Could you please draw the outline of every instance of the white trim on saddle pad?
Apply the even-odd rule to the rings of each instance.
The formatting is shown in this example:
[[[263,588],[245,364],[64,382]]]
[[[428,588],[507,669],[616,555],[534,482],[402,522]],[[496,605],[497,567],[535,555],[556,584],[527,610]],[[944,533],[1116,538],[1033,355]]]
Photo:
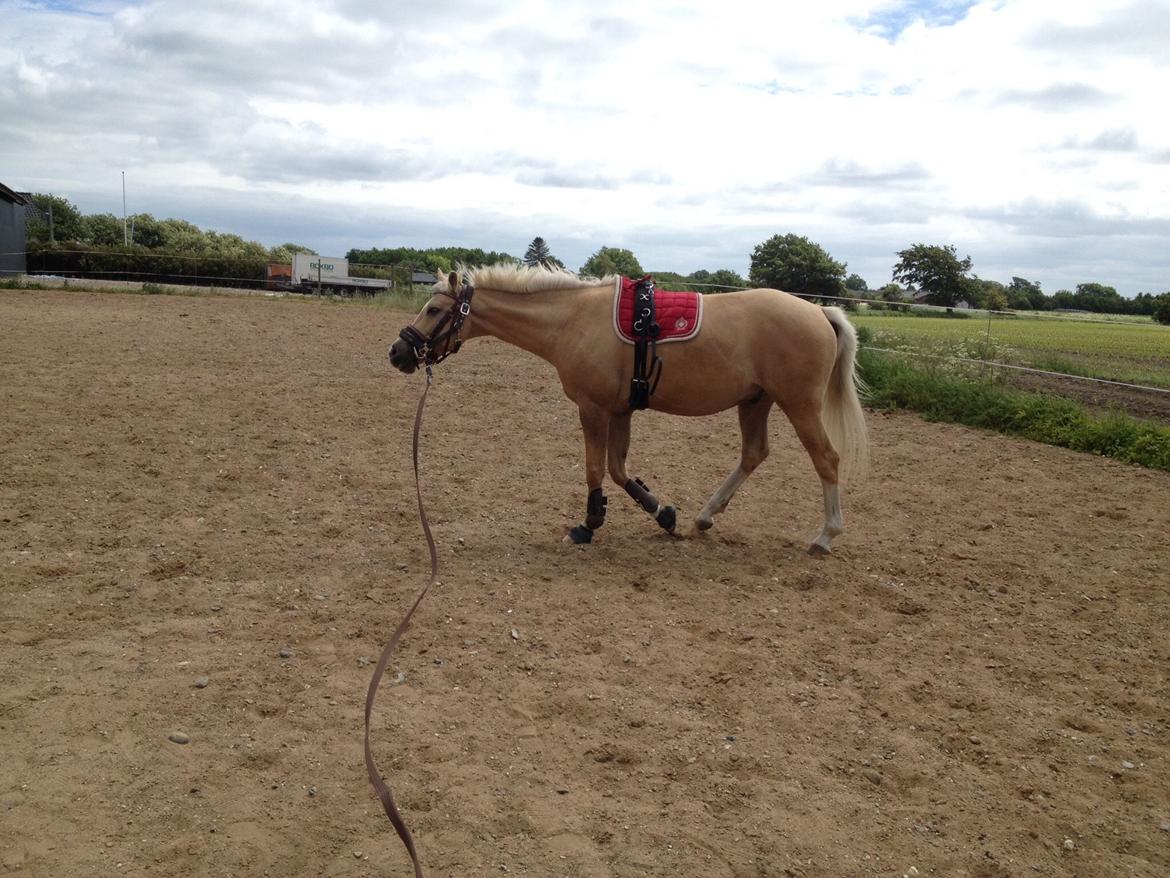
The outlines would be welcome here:
[[[697,305],[694,325],[690,331],[684,335],[680,335],[658,339],[657,344],[686,341],[693,339],[699,332],[702,326],[704,307],[704,299],[702,294],[697,294]],[[623,278],[619,276],[615,282],[615,287],[612,325],[617,337],[626,344],[634,345],[636,341],[625,336],[620,327],[620,316],[619,312]]]

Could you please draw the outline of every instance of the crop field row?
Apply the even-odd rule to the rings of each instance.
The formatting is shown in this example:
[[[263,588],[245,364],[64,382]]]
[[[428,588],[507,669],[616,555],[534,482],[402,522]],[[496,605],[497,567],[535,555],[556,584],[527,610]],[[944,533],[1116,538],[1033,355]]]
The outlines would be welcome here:
[[[1093,322],[1056,318],[1008,317],[974,317],[966,319],[928,318],[904,315],[862,313],[850,315],[855,325],[868,330],[866,343],[872,347],[902,350],[913,353],[963,357],[1031,367],[1055,372],[1170,388],[1170,328],[1152,323]]]

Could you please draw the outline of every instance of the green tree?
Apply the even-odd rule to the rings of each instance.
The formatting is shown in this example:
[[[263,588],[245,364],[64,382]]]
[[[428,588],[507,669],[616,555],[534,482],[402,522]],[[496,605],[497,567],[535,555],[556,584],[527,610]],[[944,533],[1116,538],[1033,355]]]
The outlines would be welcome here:
[[[683,275],[675,272],[653,271],[651,273],[658,285],[665,289],[684,291],[695,291],[711,294],[724,292],[730,289],[741,289],[747,287],[747,281],[737,273],[728,269],[721,269],[714,271],[699,269],[687,275]]]
[[[34,209],[26,212],[27,242],[31,245],[41,245],[53,242],[81,242],[85,240],[83,215],[73,203],[62,197],[50,194],[34,193],[31,198]]]
[[[1158,297],[1149,293],[1139,293],[1130,302],[1128,313],[1151,316],[1154,312],[1155,305],[1157,301]]]
[[[171,218],[160,221],[160,226],[165,242],[164,246],[168,251],[184,253],[190,255],[198,255],[208,252],[210,248],[208,235],[196,225],[187,221]]]
[[[910,310],[909,297],[906,290],[899,284],[895,283],[889,283],[879,288],[875,293],[876,297],[888,303],[889,310]]]
[[[835,260],[819,245],[802,236],[789,234],[774,236],[755,247],[751,256],[749,277],[752,283],[797,293],[839,296],[843,293],[846,264]]]
[[[166,230],[163,224],[151,215],[151,214],[135,214],[129,218],[129,236],[130,242],[151,249],[161,249],[166,247],[167,243]]]
[[[1010,284],[1005,288],[1008,301],[1008,307],[1018,310],[1043,310],[1047,302],[1047,298],[1041,291],[1040,284],[1019,277],[1013,276]]]
[[[1152,316],[1156,322],[1166,325],[1170,325],[1170,292],[1159,295],[1154,301]]]
[[[310,253],[314,252],[311,248],[289,242],[270,248],[268,256],[268,260],[272,262],[283,263],[291,263],[293,260],[293,255],[297,253]]]
[[[846,289],[855,292],[867,292],[869,289],[866,281],[856,273],[849,275],[844,284]]]
[[[929,304],[952,307],[971,293],[969,273],[972,263],[969,255],[960,261],[952,244],[944,246],[917,244],[898,253],[899,261],[893,269],[893,279],[907,283],[928,293],[926,300]]]
[[[982,279],[978,277],[973,277],[967,282],[968,291],[967,300],[973,307],[1001,311],[1008,307],[1007,287],[998,281]]]
[[[653,270],[647,272],[652,276],[658,288],[673,291],[701,291],[691,276],[685,276],[676,272]]]
[[[691,275],[692,280],[711,285],[710,292],[727,291],[719,288],[741,289],[748,286],[748,281],[734,271],[727,269],[719,269],[713,272],[707,273],[705,279],[700,281],[696,278],[697,272]]]
[[[632,252],[628,249],[607,247],[603,246],[587,260],[581,268],[579,273],[586,276],[600,278],[610,275],[621,275],[633,278],[640,278],[646,273]]]
[[[391,248],[351,249],[345,254],[350,263],[369,265],[403,265],[418,269],[449,271],[456,264],[471,266],[491,265],[501,262],[518,262],[515,258],[505,252],[485,251],[480,248],[448,247],[421,249],[406,247]]]
[[[1126,313],[1126,302],[1113,287],[1094,282],[1078,284],[1074,296],[1077,308],[1098,313]]]
[[[122,247],[124,243],[123,222],[121,218],[116,217],[110,213],[86,215],[83,219],[83,231],[81,240],[90,245],[100,247]]]
[[[544,239],[538,236],[529,245],[522,261],[524,265],[531,267],[539,266],[548,269],[558,269],[564,267],[563,262],[553,255]]]

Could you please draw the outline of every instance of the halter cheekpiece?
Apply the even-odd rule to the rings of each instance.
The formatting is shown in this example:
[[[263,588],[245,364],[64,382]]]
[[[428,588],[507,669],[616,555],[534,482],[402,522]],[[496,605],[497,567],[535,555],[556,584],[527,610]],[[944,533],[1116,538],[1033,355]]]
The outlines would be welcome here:
[[[436,364],[460,349],[462,342],[460,335],[463,324],[471,312],[471,301],[475,288],[470,284],[464,283],[457,295],[442,289],[437,293],[453,299],[453,304],[432,330],[429,335],[425,335],[413,325],[409,325],[402,329],[399,336],[408,346],[419,364],[429,366]]]

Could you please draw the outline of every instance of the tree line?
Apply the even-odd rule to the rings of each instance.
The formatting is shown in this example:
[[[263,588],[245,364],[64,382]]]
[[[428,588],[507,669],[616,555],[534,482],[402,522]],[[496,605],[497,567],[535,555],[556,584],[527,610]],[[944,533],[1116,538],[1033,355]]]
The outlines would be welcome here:
[[[898,252],[890,283],[871,291],[861,276],[847,273],[847,264],[833,258],[824,248],[802,235],[775,235],[753,248],[747,281],[731,270],[699,271],[686,276],[670,272],[653,272],[657,282],[675,289],[698,289],[709,292],[752,285],[832,299],[866,299],[898,308],[915,301],[946,307],[962,305],[993,310],[1076,310],[1100,313],[1154,316],[1160,322],[1170,324],[1170,293],[1141,293],[1132,299],[1121,296],[1114,287],[1096,282],[1077,284],[1075,291],[1059,290],[1047,296],[1038,282],[1015,276],[1008,285],[972,274],[972,260],[968,255],[960,259],[953,245],[916,244]],[[581,266],[580,273],[599,277],[613,273],[637,278],[645,273],[631,250],[603,246]],[[524,261],[532,265],[551,257],[543,238],[536,238]]]
[[[143,278],[165,282],[193,282],[230,279],[244,283],[265,281],[268,262],[289,263],[296,252],[314,252],[308,247],[289,242],[272,248],[234,234],[202,229],[187,221],[173,218],[159,219],[145,212],[121,218],[109,213],[84,214],[66,198],[38,192],[31,197],[33,209],[26,212],[27,260],[29,270],[70,275],[99,275],[104,277]]]
[[[917,294],[929,304],[952,307],[964,302],[972,307],[1000,310],[1078,310],[1099,313],[1149,315],[1170,324],[1170,293],[1141,293],[1132,299],[1121,296],[1114,287],[1091,281],[1047,295],[1038,282],[1015,276],[1006,284],[973,275],[970,255],[960,259],[953,245],[916,244],[898,252],[890,283],[871,291],[865,281],[809,238],[791,233],[773,236],[752,249],[747,279],[730,269],[700,270],[685,275],[669,271],[652,272],[660,286],[709,292],[760,285],[824,298],[864,298],[903,308]],[[64,197],[38,193],[31,196],[34,208],[27,215],[29,269],[67,274],[141,277],[176,282],[223,279],[263,282],[267,263],[289,263],[296,252],[315,252],[311,248],[290,242],[270,248],[235,234],[205,230],[182,219],[159,219],[142,212],[122,220],[109,213],[84,215]],[[346,255],[353,275],[390,278],[397,284],[410,284],[412,269],[441,274],[460,264],[479,265],[508,261],[554,268],[565,268],[543,237],[535,237],[521,259],[500,251],[455,246],[419,249],[410,247],[350,249]],[[580,274],[597,277],[616,274],[637,278],[647,273],[630,249],[602,246],[579,267]]]
[[[898,252],[891,282],[872,292],[857,274],[846,276],[847,265],[832,258],[824,249],[805,237],[790,234],[774,236],[756,247],[751,256],[750,280],[757,284],[816,295],[876,299],[896,305],[914,299],[917,293],[926,304],[953,307],[961,304],[993,310],[1078,310],[1098,313],[1148,315],[1170,324],[1170,293],[1142,293],[1131,299],[1121,296],[1114,287],[1096,282],[1077,284],[1075,291],[1059,290],[1049,296],[1042,291],[1040,283],[1016,276],[1007,284],[974,276],[971,256],[959,258],[955,246],[916,244]]]

